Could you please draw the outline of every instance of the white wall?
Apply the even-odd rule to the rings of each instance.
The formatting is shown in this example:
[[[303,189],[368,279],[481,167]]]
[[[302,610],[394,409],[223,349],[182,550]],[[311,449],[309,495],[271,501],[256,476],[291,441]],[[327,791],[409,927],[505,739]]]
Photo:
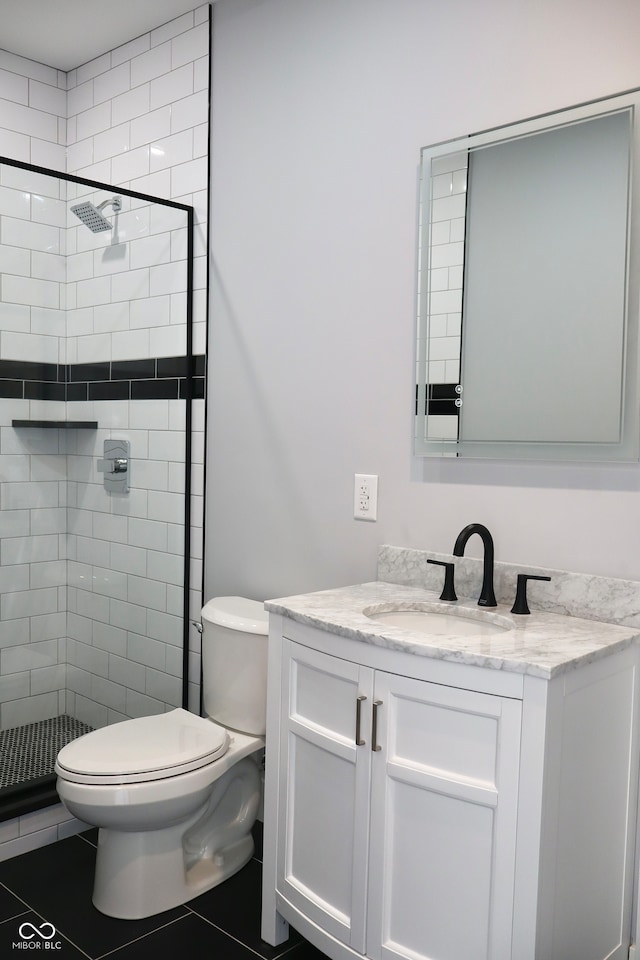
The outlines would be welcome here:
[[[636,465],[563,465],[414,460],[411,454],[417,175],[420,146],[640,86],[640,6],[631,0],[547,0],[520,4],[502,0],[221,0],[214,5],[212,195],[212,302],[207,489],[207,594],[237,592],[261,598],[375,578],[376,545],[387,542],[449,552],[463,524],[482,521],[493,531],[498,559],[640,580],[640,552],[636,534],[640,520],[640,468]],[[351,520],[354,472],[379,473],[379,522],[371,524]]]

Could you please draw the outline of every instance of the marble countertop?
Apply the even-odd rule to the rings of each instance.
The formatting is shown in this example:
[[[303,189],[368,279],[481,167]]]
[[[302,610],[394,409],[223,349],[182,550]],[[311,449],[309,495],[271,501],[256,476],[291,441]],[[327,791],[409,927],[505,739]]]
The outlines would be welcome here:
[[[548,678],[640,642],[638,629],[532,609],[530,616],[511,615],[509,606],[501,604],[495,608],[479,608],[476,601],[461,599],[454,603],[438,601],[439,593],[419,587],[377,581],[291,597],[270,600],[265,603],[266,610],[347,638],[415,655]],[[445,613],[463,615],[467,618],[487,620],[495,625],[495,631],[482,636],[450,635],[434,637],[373,620],[362,611],[373,606],[377,612],[392,609],[415,610],[426,602]]]

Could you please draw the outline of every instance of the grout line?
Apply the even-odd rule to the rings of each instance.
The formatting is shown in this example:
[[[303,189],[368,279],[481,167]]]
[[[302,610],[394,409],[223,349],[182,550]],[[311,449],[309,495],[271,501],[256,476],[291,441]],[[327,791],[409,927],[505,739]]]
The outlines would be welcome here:
[[[0,886],[9,892],[18,900],[27,907],[27,912],[35,914],[38,918],[47,923],[51,922],[47,917],[37,910],[31,905],[11,889],[8,885],[0,882]],[[94,959],[88,954],[67,936],[59,931],[55,928],[58,935],[64,940],[70,944],[89,960]],[[24,914],[17,914],[16,917],[7,918],[8,921]]]
[[[191,913],[229,938],[254,955],[261,958],[261,960],[267,960],[264,954],[253,948],[241,940],[206,917],[187,904],[184,905]],[[300,943],[294,943],[280,953],[274,954],[269,960],[279,960],[292,950],[300,946]],[[269,949],[277,949],[268,945]]]
[[[260,960],[268,960],[265,956],[201,914],[187,903],[182,905],[186,911],[183,915],[165,923],[125,943],[121,944],[104,954],[89,954],[84,950],[68,936],[56,929],[61,939],[70,944],[89,960],[103,960],[136,942],[141,941],[158,932],[192,915],[218,931]],[[10,917],[6,918],[4,922],[10,921],[30,912],[45,922],[52,922],[27,901],[12,890],[7,884],[0,881],[0,886],[12,895],[24,906],[25,910]],[[294,951],[301,944],[295,943],[278,953],[273,955],[269,960],[281,960]],[[77,833],[76,837],[90,846],[95,850],[97,845],[83,833]],[[252,859],[261,864],[255,855]]]
[[[91,846],[93,849],[97,849],[97,843],[95,843],[87,837],[84,836],[84,833],[79,833],[75,835],[84,842]],[[89,831],[84,831],[87,832]]]
[[[73,941],[67,936],[56,929],[56,933],[65,941],[73,946],[77,950],[85,957],[87,957],[87,960],[93,960],[92,956],[84,951],[78,944]],[[44,920],[47,918],[40,917]]]
[[[102,960],[135,943],[143,940],[152,935],[153,935],[166,928],[185,919],[190,914],[186,913],[184,915],[162,924],[158,927],[143,934],[126,943],[121,944],[106,953],[97,955],[93,960]]]
[[[102,960],[102,957],[106,957],[131,944],[144,939],[154,933],[190,915],[186,912],[184,915],[161,925],[134,939],[125,943],[119,945],[107,953],[98,955],[89,954],[68,936],[63,933],[56,928],[56,932],[60,937],[73,946],[88,960]],[[16,917],[21,916],[25,913],[30,912],[34,914],[42,920],[46,922],[51,922],[48,918],[17,894],[8,886],[4,883],[0,882],[0,887],[3,887],[27,908],[22,914],[16,914]],[[89,841],[79,835],[76,836],[93,846]],[[8,920],[15,919],[13,916],[6,919]]]
[[[276,955],[272,960],[282,960],[280,959],[287,956],[287,955],[301,946],[301,942],[293,944],[281,953]]]
[[[202,915],[192,908],[189,908],[191,913],[212,927],[220,932],[231,940],[235,942],[246,950],[263,960],[267,959],[260,953],[243,942],[221,927]],[[276,960],[275,956],[272,960]]]
[[[17,913],[12,916],[7,917],[0,921],[0,925],[3,925],[13,920],[16,920],[24,916],[33,911],[30,908]]]
[[[32,906],[20,896],[11,889],[6,883],[0,882],[0,887],[2,887],[23,904],[27,907],[27,909],[33,912],[38,912],[34,911]]]

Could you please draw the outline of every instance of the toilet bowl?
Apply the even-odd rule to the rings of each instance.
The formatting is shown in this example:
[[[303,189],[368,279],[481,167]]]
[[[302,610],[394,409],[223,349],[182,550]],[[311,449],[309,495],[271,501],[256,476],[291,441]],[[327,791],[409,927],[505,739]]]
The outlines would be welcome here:
[[[261,801],[260,751],[264,748],[267,616],[259,603],[238,598],[217,598],[203,608],[203,652],[204,698],[208,718],[198,717],[181,708],[162,714],[123,721],[91,732],[69,743],[59,752],[56,765],[58,795],[67,809],[80,820],[99,828],[93,897],[95,907],[107,915],[124,919],[141,919],[182,904],[213,887],[240,869],[253,855],[252,829]]]

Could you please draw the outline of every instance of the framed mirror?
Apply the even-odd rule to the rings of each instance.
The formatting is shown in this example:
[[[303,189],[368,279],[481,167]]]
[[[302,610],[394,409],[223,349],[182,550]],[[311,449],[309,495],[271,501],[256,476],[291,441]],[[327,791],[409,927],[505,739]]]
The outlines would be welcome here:
[[[588,461],[634,461],[639,457],[638,336],[639,272],[638,201],[632,194],[633,171],[640,158],[635,117],[639,94],[630,93],[422,149],[416,375],[415,448],[416,455]]]

